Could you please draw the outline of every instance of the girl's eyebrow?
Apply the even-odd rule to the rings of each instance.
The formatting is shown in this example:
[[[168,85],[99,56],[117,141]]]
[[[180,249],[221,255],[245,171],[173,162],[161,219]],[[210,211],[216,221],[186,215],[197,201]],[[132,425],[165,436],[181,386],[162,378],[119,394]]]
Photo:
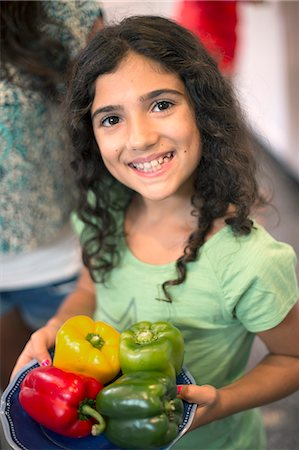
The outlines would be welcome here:
[[[179,96],[183,96],[183,93],[177,90],[173,89],[168,89],[164,88],[166,89],[161,89],[152,91],[140,97],[140,101],[143,102],[147,100],[151,100],[161,95],[168,94],[173,94]]]
[[[96,116],[102,113],[112,113],[120,110],[123,107],[120,105],[106,105],[108,106],[101,107],[96,109],[92,115],[91,117],[92,121],[93,121]]]
[[[166,89],[161,89],[152,91],[140,97],[139,100],[142,103],[148,100],[152,100],[159,96],[167,94],[171,94],[179,96],[185,95],[181,92],[174,89],[168,89],[164,88]],[[120,110],[123,109],[122,105],[108,105],[96,109],[92,115],[91,117],[92,121],[93,121],[96,116],[102,113],[112,113]]]

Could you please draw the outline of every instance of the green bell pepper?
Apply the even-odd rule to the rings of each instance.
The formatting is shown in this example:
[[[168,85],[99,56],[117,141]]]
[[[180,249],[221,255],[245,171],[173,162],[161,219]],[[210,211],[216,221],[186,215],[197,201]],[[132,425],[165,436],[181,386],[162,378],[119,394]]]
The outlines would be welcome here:
[[[161,321],[153,323],[147,321],[143,321],[134,324],[129,328],[123,331],[120,338],[120,350],[119,354],[122,373],[130,373],[136,371],[156,371],[161,372],[175,379],[182,369],[184,354],[184,342],[181,331],[170,323]]]
[[[101,390],[96,399],[96,409],[105,417],[106,423],[105,434],[110,441],[120,448],[139,449],[147,449],[163,447],[177,437],[183,414],[183,401],[177,397],[177,387],[174,380],[159,372],[135,372],[122,376],[114,382]]]

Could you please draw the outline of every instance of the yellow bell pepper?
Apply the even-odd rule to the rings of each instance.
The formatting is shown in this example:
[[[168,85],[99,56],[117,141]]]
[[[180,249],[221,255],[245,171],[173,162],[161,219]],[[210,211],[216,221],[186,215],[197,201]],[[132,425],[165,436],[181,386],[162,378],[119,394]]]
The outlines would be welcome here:
[[[90,376],[105,384],[112,380],[120,371],[119,355],[120,333],[107,323],[99,321],[95,322],[88,316],[79,315],[69,319],[62,325],[57,334],[56,339],[53,365],[60,369],[85,375]]]

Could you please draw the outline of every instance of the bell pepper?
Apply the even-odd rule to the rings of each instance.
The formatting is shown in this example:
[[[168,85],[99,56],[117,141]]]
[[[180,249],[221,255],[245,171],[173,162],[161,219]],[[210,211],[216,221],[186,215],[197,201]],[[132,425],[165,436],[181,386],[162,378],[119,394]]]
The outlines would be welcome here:
[[[79,315],[69,319],[59,328],[56,338],[55,349],[53,363],[55,367],[93,377],[104,384],[109,382],[120,372],[119,355],[119,351],[120,333],[107,323],[99,321],[95,322],[88,316]]]
[[[135,372],[122,376],[99,392],[96,401],[96,409],[104,416],[106,423],[105,433],[108,439],[119,448],[142,449],[158,448],[164,446],[176,438],[183,415],[183,401],[177,397],[177,389],[175,381],[171,378],[159,372]]]
[[[19,400],[21,405],[30,416],[39,423],[50,430],[65,436],[75,438],[84,437],[90,434],[96,435],[101,433],[105,427],[105,423],[102,417],[95,409],[95,400],[98,393],[104,387],[101,383],[91,377],[87,377],[69,372],[68,373],[52,366],[48,367],[39,367],[34,369],[27,374],[22,382],[20,387]],[[98,420],[98,424],[94,423]]]
[[[157,371],[162,372],[175,379],[181,370],[184,356],[184,342],[181,331],[170,323],[161,321],[153,323],[146,321],[142,321],[132,325],[132,326],[121,333],[120,346],[120,365],[123,373],[128,373],[136,371]]]

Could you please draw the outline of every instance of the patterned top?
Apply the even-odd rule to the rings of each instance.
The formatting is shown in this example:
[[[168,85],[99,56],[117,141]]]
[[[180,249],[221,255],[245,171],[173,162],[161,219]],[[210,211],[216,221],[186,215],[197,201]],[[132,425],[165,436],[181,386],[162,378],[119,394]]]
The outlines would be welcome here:
[[[0,181],[1,185],[0,208],[0,252],[13,254],[32,251],[42,245],[49,244],[67,223],[73,206],[74,191],[71,172],[69,168],[69,155],[70,147],[63,123],[62,111],[58,104],[54,104],[42,94],[30,88],[28,76],[16,70],[12,66],[9,68],[12,81],[0,80],[0,108],[1,112],[0,133]],[[94,1],[60,1],[43,2],[49,16],[62,26],[46,25],[44,31],[62,42],[69,51],[72,60],[83,46],[95,20],[101,15],[100,4]],[[22,89],[18,85],[26,87]]]

